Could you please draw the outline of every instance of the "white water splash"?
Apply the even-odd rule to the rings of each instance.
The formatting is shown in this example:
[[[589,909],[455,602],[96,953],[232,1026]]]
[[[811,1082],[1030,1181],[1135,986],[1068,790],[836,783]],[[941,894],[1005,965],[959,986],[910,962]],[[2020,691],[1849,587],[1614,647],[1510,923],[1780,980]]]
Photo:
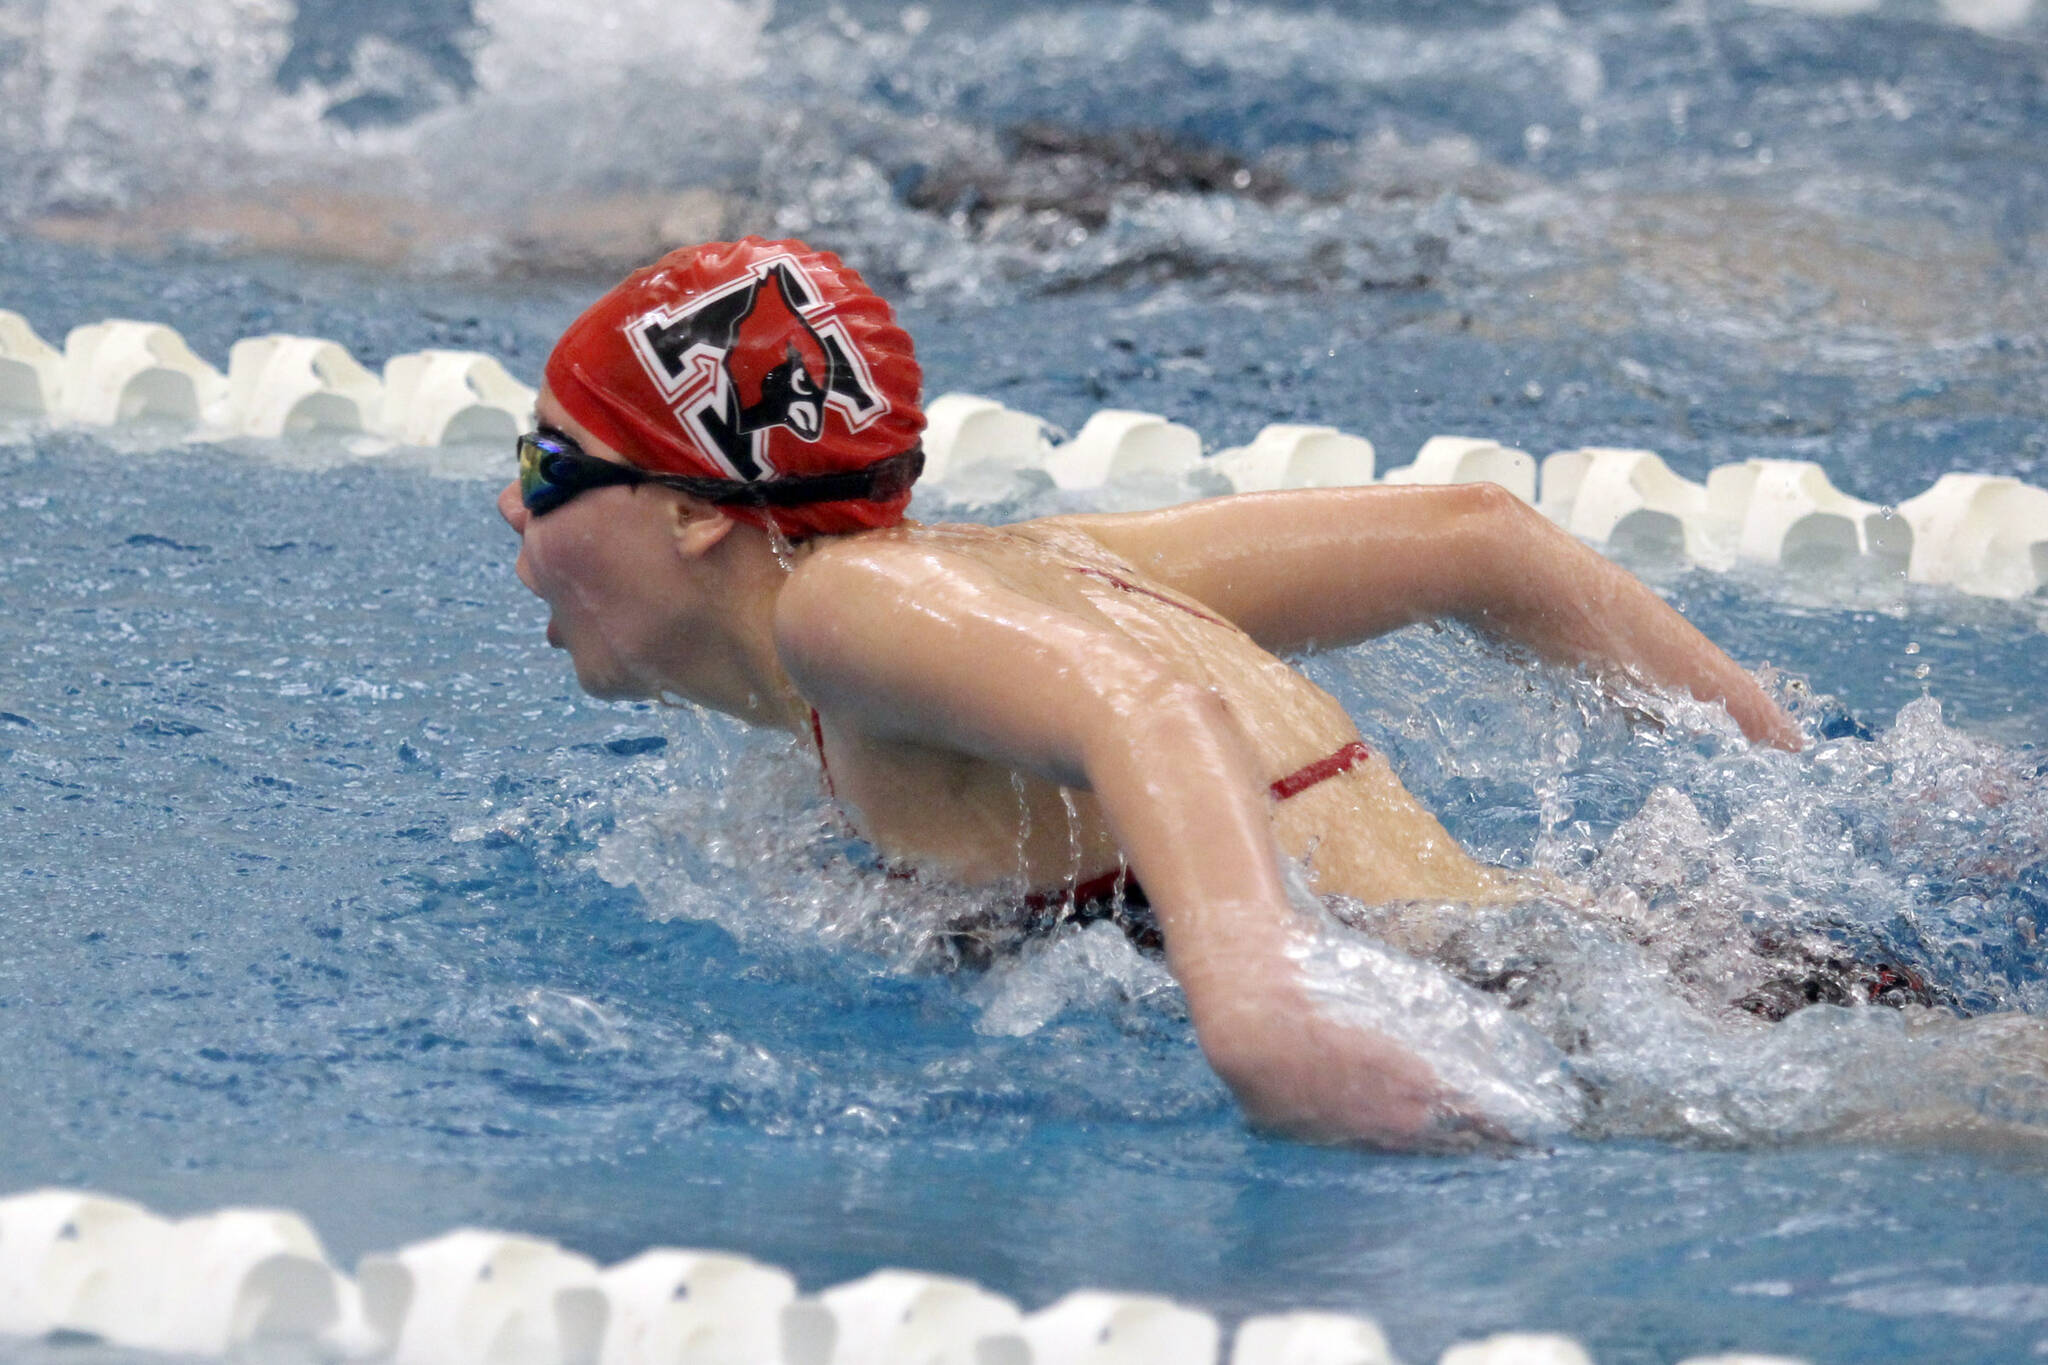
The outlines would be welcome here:
[[[1478,715],[1438,739],[1447,748],[1481,744],[1509,775],[1526,769],[1530,802],[1563,801],[1571,811],[1532,853],[1558,877],[1556,892],[1499,908],[1306,906],[1302,969],[1326,1010],[1401,1040],[1510,1132],[1535,1141],[1564,1132],[1746,1145],[1848,1135],[2035,1134],[2048,1130],[2048,1027],[2037,1017],[2048,982],[2004,976],[1998,963],[2030,950],[2024,916],[2000,890],[2048,860],[2048,785],[2022,756],[1954,731],[1931,699],[1910,704],[1878,739],[1821,741],[1802,757],[1748,748],[1711,709],[1642,693],[1623,698],[1639,719],[1617,724],[1612,706],[1574,682],[1556,691],[1509,685],[1485,690],[1467,706],[1510,710],[1533,730],[1525,758],[1479,736],[1504,732]],[[989,897],[882,875],[834,824],[808,755],[783,742],[746,741],[715,754],[694,785],[624,800],[595,865],[614,884],[638,886],[653,914],[711,920],[786,973],[925,973],[942,961],[948,927],[987,913]],[[959,984],[978,1034],[1027,1038],[1068,1017],[1107,1016],[1124,1026],[1185,1028],[1185,1006],[1165,967],[1105,923],[1020,942]],[[1945,1009],[1815,1005],[1769,1025],[1734,1002],[1811,960],[1807,954],[1899,952],[1940,987],[1985,1002],[1986,1017],[1961,1020]],[[1604,836],[1589,828],[1583,790],[1589,777],[1600,787],[1643,782],[1636,810]],[[1929,868],[1963,879],[1958,891],[1930,890]],[[1412,636],[1392,646],[1432,659],[1432,643]],[[1476,751],[1448,767],[1488,766]]]
[[[24,0],[0,8],[0,35],[19,56],[0,64],[0,125],[9,153],[0,159],[12,211],[89,213],[128,208],[147,198],[239,194],[269,184],[328,185],[444,203],[452,186],[474,194],[494,185],[498,202],[531,194],[549,175],[589,170],[593,156],[611,179],[634,167],[630,149],[642,149],[641,167],[701,160],[688,144],[713,142],[734,114],[727,97],[704,94],[756,74],[760,39],[772,13],[771,0],[639,0],[575,21],[533,0],[485,0],[476,8],[482,40],[474,55],[475,92],[456,90],[416,52],[371,32],[356,39],[344,74],[286,92],[276,79],[291,42],[291,0]],[[351,130],[322,117],[333,106],[364,96],[401,97],[430,111],[400,126]]]
[[[88,211],[127,204],[145,180],[185,178],[208,184],[219,172],[202,154],[209,146],[222,161],[288,127],[309,128],[317,119],[317,105],[280,95],[272,78],[288,46],[288,0],[23,0],[0,8],[0,37],[14,46],[20,58],[0,64],[0,131],[10,152],[1,168],[14,184],[9,203]]]
[[[491,36],[476,57],[478,85],[494,97],[530,99],[536,89],[574,89],[580,97],[591,89],[632,84],[645,80],[682,88],[737,81],[756,74],[760,66],[759,43],[773,13],[773,0],[616,0],[573,20],[548,0],[478,0],[476,21]]]

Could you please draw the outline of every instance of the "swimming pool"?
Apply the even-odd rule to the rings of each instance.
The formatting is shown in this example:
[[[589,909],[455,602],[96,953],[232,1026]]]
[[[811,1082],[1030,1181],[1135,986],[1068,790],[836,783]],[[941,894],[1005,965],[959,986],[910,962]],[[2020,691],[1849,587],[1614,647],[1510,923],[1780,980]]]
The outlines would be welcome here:
[[[1558,990],[1601,1102],[1555,1114],[1535,1155],[1411,1160],[1305,1149],[1250,1136],[1199,1059],[1159,970],[1115,941],[1073,940],[975,978],[914,971],[905,942],[925,906],[845,856],[802,755],[689,713],[588,703],[539,636],[476,460],[298,442],[193,447],[173,434],[22,429],[0,446],[6,657],[0,756],[7,833],[0,1187],[90,1184],[173,1211],[272,1202],[307,1211],[340,1263],[469,1221],[540,1233],[608,1261],[660,1242],[726,1246],[790,1267],[809,1289],[892,1263],[967,1275],[1033,1306],[1083,1284],[1164,1292],[1227,1316],[1312,1305],[1375,1315],[1409,1360],[1492,1329],[1558,1328],[1612,1363],[1741,1347],[1829,1360],[2025,1358],[2048,1334],[2041,1144],[1989,1127],[2048,1119],[2037,1066],[1981,1034],[1911,1034],[1890,1011],[1815,1011],[1733,1044],[1690,1027],[1651,968],[1529,920],[1498,929],[1622,984],[1608,995]],[[780,15],[727,39],[768,93],[822,89],[801,138],[750,105],[736,126],[787,171],[836,163],[824,190],[768,189],[896,278],[934,388],[984,391],[1073,429],[1101,406],[1170,412],[1223,446],[1276,419],[1329,420],[1378,441],[1387,465],[1435,431],[1470,430],[1539,451],[1594,442],[1654,446],[1685,474],[1756,454],[1817,459],[1844,489],[1889,503],[1958,468],[2042,479],[2039,30],[1985,34],[1904,8],[1836,19],[1765,9],[1461,10],[1348,19],[1283,7],[1045,10],[1035,23],[940,7],[918,34],[875,14]],[[2048,821],[2041,609],[1892,582],[1638,565],[1736,656],[1808,678],[1839,737],[1800,761],[1750,754],[1685,709],[1645,697],[1630,712],[1455,637],[1416,632],[1312,663],[1423,799],[1479,850],[1713,914],[1819,915],[1934,969],[1976,1006],[2042,1012]],[[589,285],[173,252],[167,262],[35,236],[21,220],[0,249],[7,297],[48,336],[110,314],[165,318],[218,364],[236,337],[273,328],[337,337],[367,361],[432,343],[491,350],[527,376]],[[1048,120],[1098,133],[1129,125],[1134,88],[1160,101],[1157,125],[1229,152],[1258,177],[1234,197],[1156,182],[1142,148],[1102,140],[1045,155],[1125,178],[1118,204],[1045,209],[976,167],[974,138]],[[376,12],[305,8],[281,39],[320,52],[325,22],[366,53],[349,99],[412,80],[422,111],[319,143],[342,167],[446,169],[433,123],[463,118],[416,33],[370,41]],[[156,159],[76,131],[6,165],[18,192],[115,172],[151,191]],[[1942,1106],[1988,1122],[1974,1137],[1818,1140],[1860,1109],[1894,1120]],[[584,127],[593,146],[662,89],[638,69]],[[988,517],[1092,501],[1028,486],[995,507],[919,507]],[[904,165],[903,141],[931,112],[959,156]],[[1823,259],[1861,262],[1864,303],[1814,273]],[[263,105],[279,164],[304,152],[280,106]],[[271,42],[263,13],[224,6],[223,29]]]

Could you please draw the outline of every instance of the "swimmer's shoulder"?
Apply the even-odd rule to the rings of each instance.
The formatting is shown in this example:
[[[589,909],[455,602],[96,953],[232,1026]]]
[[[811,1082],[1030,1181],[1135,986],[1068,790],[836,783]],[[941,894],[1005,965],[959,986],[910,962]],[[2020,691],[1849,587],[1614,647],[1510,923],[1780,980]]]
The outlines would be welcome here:
[[[1078,514],[1036,518],[1005,529],[1054,553],[1091,563],[1112,564],[1127,569],[1136,568],[1119,549],[1112,539],[1100,533],[1115,523],[1115,518],[1094,514]]]
[[[979,526],[905,526],[819,540],[801,554],[777,593],[771,626],[775,651],[797,693],[838,727],[899,736],[927,729],[934,698],[988,697],[990,680],[1026,678],[1048,667],[1048,648],[1075,650],[1086,633],[1057,628],[1092,616],[1081,587],[1088,581],[1030,531]]]
[[[818,539],[801,555],[777,595],[773,627],[781,648],[847,643],[853,635],[892,630],[910,610],[928,617],[944,615],[949,602],[966,596],[984,572],[988,549],[978,543],[991,528],[929,526],[909,523],[880,530]]]
[[[909,574],[926,587],[940,587],[948,580],[1031,578],[1037,570],[1057,572],[1080,566],[1129,568],[1129,563],[1087,532],[1080,518],[1050,517],[997,526],[969,523],[904,524],[879,530],[819,539],[813,550],[800,561],[792,584],[808,580],[815,592],[899,583]]]
[[[774,620],[778,645],[785,649],[851,643],[852,635],[911,629],[949,617],[984,615],[988,591],[997,588],[1058,609],[1079,602],[1075,567],[1128,568],[1122,560],[1061,518],[995,527],[975,524],[905,524],[881,530],[819,539],[799,560],[778,596]]]
[[[888,591],[918,583],[928,586],[952,574],[966,571],[986,557],[990,538],[1002,536],[1005,528],[926,524],[907,522],[888,528],[817,538],[796,562],[782,596],[800,604],[846,592]]]

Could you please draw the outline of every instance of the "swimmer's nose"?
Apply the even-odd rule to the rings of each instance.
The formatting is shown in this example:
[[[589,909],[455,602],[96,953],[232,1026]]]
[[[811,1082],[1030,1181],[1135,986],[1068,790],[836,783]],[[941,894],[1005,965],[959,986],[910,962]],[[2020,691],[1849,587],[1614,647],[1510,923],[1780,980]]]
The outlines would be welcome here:
[[[522,534],[530,514],[525,507],[520,496],[519,483],[515,480],[506,485],[497,498],[497,509],[504,520],[516,533]]]

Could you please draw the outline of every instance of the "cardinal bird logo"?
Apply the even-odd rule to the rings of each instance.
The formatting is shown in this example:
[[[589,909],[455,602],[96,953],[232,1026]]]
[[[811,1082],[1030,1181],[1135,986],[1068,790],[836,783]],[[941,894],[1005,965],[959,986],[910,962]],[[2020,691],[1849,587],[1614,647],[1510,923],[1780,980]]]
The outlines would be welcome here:
[[[774,432],[786,431],[802,442],[814,443],[824,435],[828,411],[837,412],[849,431],[859,431],[888,411],[858,351],[832,314],[832,306],[795,257],[784,253],[758,262],[745,276],[713,292],[639,316],[626,327],[635,354],[701,452],[729,476],[749,481],[772,477],[779,472],[769,450]]]

